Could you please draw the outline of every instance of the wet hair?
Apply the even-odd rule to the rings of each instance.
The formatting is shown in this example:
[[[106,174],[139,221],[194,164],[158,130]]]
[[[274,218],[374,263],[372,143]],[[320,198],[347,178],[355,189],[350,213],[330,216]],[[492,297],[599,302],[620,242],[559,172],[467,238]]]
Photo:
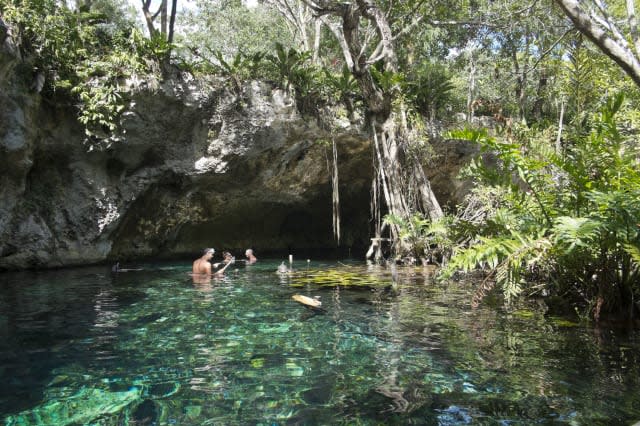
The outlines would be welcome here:
[[[222,254],[222,255],[224,258],[229,257],[233,257],[231,253],[227,251],[224,251]]]
[[[215,253],[215,249],[213,248],[206,248],[203,250],[203,254],[209,254],[207,253],[212,252],[213,255]]]

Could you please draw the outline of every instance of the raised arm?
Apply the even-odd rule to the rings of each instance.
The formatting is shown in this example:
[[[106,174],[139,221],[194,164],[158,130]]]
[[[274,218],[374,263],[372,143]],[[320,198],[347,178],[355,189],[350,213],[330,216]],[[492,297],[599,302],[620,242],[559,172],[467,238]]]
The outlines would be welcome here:
[[[235,262],[235,258],[234,260],[229,261],[224,267],[214,273],[215,274],[217,274],[222,275],[227,267],[228,267],[233,263]]]

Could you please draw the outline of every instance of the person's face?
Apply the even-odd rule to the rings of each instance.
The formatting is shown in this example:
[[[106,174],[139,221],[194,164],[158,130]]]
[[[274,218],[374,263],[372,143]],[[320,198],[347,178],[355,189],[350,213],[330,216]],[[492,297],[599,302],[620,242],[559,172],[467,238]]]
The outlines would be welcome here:
[[[207,258],[205,259],[209,260],[213,257],[214,253],[214,251],[211,251],[207,252]]]

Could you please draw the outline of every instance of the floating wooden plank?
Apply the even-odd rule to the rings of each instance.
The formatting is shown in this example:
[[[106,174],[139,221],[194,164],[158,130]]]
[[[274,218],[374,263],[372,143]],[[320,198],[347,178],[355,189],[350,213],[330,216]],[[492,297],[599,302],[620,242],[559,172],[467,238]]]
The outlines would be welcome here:
[[[315,308],[319,308],[322,304],[320,301],[314,298],[312,298],[302,295],[296,294],[292,296],[292,299],[296,301],[305,305],[310,306]]]

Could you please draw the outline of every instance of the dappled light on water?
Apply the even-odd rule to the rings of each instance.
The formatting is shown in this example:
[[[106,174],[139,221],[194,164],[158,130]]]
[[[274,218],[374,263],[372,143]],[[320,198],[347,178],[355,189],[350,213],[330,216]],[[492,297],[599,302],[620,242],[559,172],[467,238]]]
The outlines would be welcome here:
[[[191,265],[144,265],[144,270],[112,275],[105,267],[38,273],[5,274],[0,292],[0,381],[0,416],[7,425],[57,424],[169,424],[192,425],[223,424],[510,424],[550,423],[591,424],[604,421],[625,424],[640,420],[639,334],[587,328],[571,318],[549,318],[541,304],[534,303],[507,310],[485,305],[472,309],[473,283],[437,283],[432,280],[432,270],[419,267],[389,269],[375,265],[308,262],[294,263],[287,273],[276,273],[279,262],[262,261],[250,266],[236,265],[223,277],[196,283],[188,274]],[[297,294],[321,301],[321,310],[302,305],[291,298]]]

